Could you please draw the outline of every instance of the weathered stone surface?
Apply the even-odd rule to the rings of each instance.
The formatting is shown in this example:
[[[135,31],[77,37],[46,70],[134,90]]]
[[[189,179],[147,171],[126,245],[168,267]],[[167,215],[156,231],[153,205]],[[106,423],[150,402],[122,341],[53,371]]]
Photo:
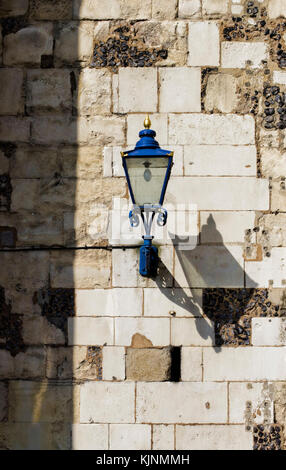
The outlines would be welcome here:
[[[177,0],[169,0],[167,3],[163,0],[153,0],[152,3],[152,17],[156,19],[165,20],[175,19],[176,18],[177,10]]]
[[[9,34],[4,38],[4,44],[3,63],[8,66],[20,64],[35,65],[40,65],[42,55],[52,55],[53,47],[52,24],[46,23],[41,23],[43,24],[31,25],[24,28],[15,33]]]
[[[216,243],[220,244],[227,243],[244,242],[246,230],[255,228],[255,213],[250,211],[243,211],[235,212],[223,211],[221,212],[201,212],[200,218],[201,230],[200,228],[201,243]],[[214,223],[209,223],[210,219],[214,221]]]
[[[83,21],[81,22],[70,22],[65,24],[59,29],[55,44],[55,66],[70,65],[79,66],[89,62],[93,52],[94,24],[88,21]]]
[[[29,0],[1,0],[0,5],[0,17],[2,18],[18,16],[24,15],[27,11],[29,6]]]
[[[119,112],[123,113],[134,112],[157,112],[157,74],[155,69],[147,69],[143,70],[134,68],[121,68],[119,71]]]
[[[230,398],[230,422],[243,424],[244,423],[247,425],[272,423],[274,419],[274,405],[273,401],[274,389],[273,384],[266,383],[236,382],[238,383],[231,383],[229,388]]]
[[[281,178],[281,176],[286,174],[286,152],[282,152],[277,149],[269,148],[263,148],[261,151],[261,170],[263,177]]]
[[[149,340],[153,346],[167,346],[170,341],[170,323],[168,319],[146,318],[115,318],[115,344],[121,346],[131,346],[133,338],[138,333]]]
[[[85,69],[79,74],[78,91],[75,106],[77,106],[78,112],[81,115],[87,115],[106,114],[110,113],[111,105],[111,72],[94,69]]]
[[[19,118],[7,116],[8,117],[0,117],[0,140],[3,142],[28,142],[30,138],[30,127],[31,123],[29,118]]]
[[[64,177],[75,177],[87,179],[94,179],[99,177],[102,173],[102,147],[95,147],[83,146],[79,147],[75,146],[66,146],[59,149],[59,159]]]
[[[217,23],[204,21],[205,22],[193,22],[189,23],[188,49],[189,47],[188,65],[195,66],[218,66],[220,63],[220,55],[219,32]]]
[[[28,114],[46,114],[50,112],[71,113],[72,105],[72,97],[70,79],[70,70],[29,70],[27,76],[27,98],[26,105]]]
[[[126,0],[113,0],[112,3],[107,0],[96,1],[92,3],[88,2],[89,1],[76,0],[74,4],[74,14],[75,18],[84,19],[120,19],[124,18],[139,19],[146,19],[151,17],[151,0],[147,0],[144,4],[138,0],[130,2]]]
[[[202,0],[202,11],[203,15],[207,15],[214,16],[226,14],[228,10],[228,0]]]
[[[174,426],[172,425],[153,425],[153,449],[156,450],[173,450],[174,448]]]
[[[160,112],[201,112],[201,76],[199,68],[183,67],[178,67],[174,68],[160,68]]]
[[[245,68],[247,63],[250,68],[258,68],[262,67],[261,61],[268,59],[268,48],[266,43],[262,42],[255,42],[251,43],[243,42],[222,42],[221,45],[222,48],[221,53],[221,66],[224,68]]]
[[[131,450],[151,450],[151,426],[146,424],[112,424],[110,427],[110,450],[126,450],[127,448]]]
[[[284,1],[282,0],[269,0],[269,4],[268,9],[269,17],[272,18],[285,17],[286,15],[286,6]]]
[[[245,430],[245,426],[226,425],[210,425],[204,426],[200,425],[196,426],[177,426],[176,442],[178,450],[188,449],[193,450],[253,450],[253,437],[250,431]]]
[[[143,381],[147,382],[166,381],[170,379],[171,367],[171,348],[165,348],[160,349],[152,348],[142,348],[138,349],[128,348],[126,358],[126,380]]]
[[[0,422],[6,421],[8,416],[8,391],[7,384],[3,382],[1,382],[0,385]]]
[[[69,450],[71,447],[71,433],[70,424],[52,423],[5,423],[0,426],[0,444],[1,448],[15,450]]]
[[[259,220],[259,224],[260,230],[257,234],[257,238],[258,242],[262,244],[267,241],[271,247],[277,247],[286,245],[286,214],[282,213],[280,214],[274,213],[276,214],[266,214],[262,216]]]
[[[12,178],[26,179],[29,178],[52,178],[56,172],[60,173],[60,167],[58,159],[58,149],[50,147],[40,147],[29,145],[18,145],[16,150],[10,158],[10,174]]]
[[[67,20],[72,19],[72,0],[32,0],[30,7],[30,14],[31,18],[39,20]]]
[[[23,337],[25,344],[30,345],[60,344],[61,345],[65,343],[65,337],[64,332],[59,329],[45,318],[43,317],[35,317],[31,316],[24,319],[23,324]]]
[[[74,424],[72,427],[72,446],[73,450],[88,450],[92,451],[97,450],[104,450],[108,449],[108,424]]]
[[[109,346],[103,348],[102,367],[103,371],[102,375],[104,380],[125,380],[126,376],[125,371],[125,348],[121,347],[107,347]]]
[[[206,111],[217,111],[221,112],[230,113],[234,111],[236,107],[238,101],[238,97],[236,93],[238,82],[236,78],[232,75],[224,74],[211,74],[208,78],[207,84],[205,101],[204,103]]]
[[[182,18],[193,18],[200,17],[201,15],[201,1],[199,0],[179,0],[179,5],[178,16]]]
[[[0,115],[15,115],[20,114],[24,112],[23,89],[23,71],[18,69],[0,69],[0,98],[1,104]]]
[[[81,316],[140,316],[142,313],[143,289],[125,288],[114,288],[112,289],[80,289],[76,291],[75,301],[76,303],[76,315]]]
[[[73,358],[76,354],[76,349],[73,353],[73,349],[68,347],[59,347],[55,348],[50,346],[47,350],[47,356],[46,375],[48,379],[71,379],[73,376]]]
[[[271,210],[274,211],[280,211],[284,212],[286,205],[286,192],[284,188],[284,182],[274,181],[271,184]]]
[[[0,270],[0,285],[10,286],[9,287],[17,285],[19,289],[24,288],[40,288],[48,281],[49,254],[45,252],[26,252],[28,253],[19,252],[15,258],[14,253],[5,252],[7,253],[1,253],[0,258],[1,266],[5,266],[5,270]],[[25,276],[23,276],[23,272],[25,272]],[[27,265],[29,268],[27,271]]]

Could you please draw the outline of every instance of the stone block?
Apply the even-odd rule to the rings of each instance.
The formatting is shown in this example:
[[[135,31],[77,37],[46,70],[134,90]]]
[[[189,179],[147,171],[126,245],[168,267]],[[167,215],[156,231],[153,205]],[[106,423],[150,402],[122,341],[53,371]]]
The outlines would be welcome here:
[[[197,319],[189,318],[188,319],[182,318],[171,318],[171,344],[175,346],[210,346],[215,344],[215,335],[213,322],[207,319],[203,318],[195,318]]]
[[[269,0],[268,11],[269,17],[271,18],[286,17],[286,6],[284,1],[282,0]]]
[[[48,379],[71,379],[73,376],[73,367],[75,364],[76,348],[64,347],[56,347],[58,348],[51,347],[47,347],[47,356],[46,375]]]
[[[160,316],[165,317],[169,317],[173,316],[180,317],[200,317],[202,313],[202,291],[198,289],[159,288],[146,288],[144,291],[144,316],[152,317],[156,317]]]
[[[33,115],[33,114],[62,113],[71,113],[72,107],[72,98],[70,80],[70,70],[42,70],[29,70],[27,74],[27,97],[26,104],[28,113]]]
[[[204,103],[205,107],[205,110],[210,112],[215,111],[226,113],[234,112],[238,103],[238,95],[236,94],[238,83],[237,78],[232,75],[228,74],[223,74],[210,74],[207,81],[206,94]]]
[[[240,116],[231,114],[227,115],[222,115],[214,114],[210,115],[206,114],[171,114],[169,117],[169,144],[188,145],[246,145],[255,144],[255,134],[254,121],[251,116]]]
[[[187,178],[175,177],[171,177],[165,199],[166,203],[179,204],[189,203],[196,204],[198,210],[228,210],[232,211],[255,210],[268,210],[269,206],[269,196],[268,181],[265,179],[257,179],[253,177],[226,177],[222,178],[216,177],[193,177]],[[202,191],[202,187],[208,188],[208,191]]]
[[[147,0],[144,4],[138,0],[134,0],[131,2],[127,0],[113,0],[111,3],[109,0],[105,0],[90,2],[87,0],[75,0],[74,5],[74,18],[79,19],[99,20],[106,19],[125,19],[129,18],[134,19],[147,19],[151,17],[151,0]]]
[[[245,68],[247,64],[251,68],[262,68],[262,61],[267,61],[268,57],[268,45],[264,42],[221,42],[221,64],[222,68]]]
[[[199,68],[185,67],[177,67],[175,68],[161,68],[159,73],[160,81],[160,105],[159,107],[161,112],[201,112],[201,74]]]
[[[0,439],[4,434],[4,448],[14,450],[69,450],[71,446],[70,437],[70,425],[65,423],[64,424],[58,423],[5,423],[0,428]]]
[[[247,383],[237,382],[229,384],[230,410],[229,409],[230,416],[229,418],[231,423],[236,423],[248,425],[272,423],[274,419],[273,392],[273,384],[249,382]]]
[[[110,450],[151,450],[151,426],[147,424],[110,424]]]
[[[282,152],[277,149],[269,148],[261,148],[261,172],[264,178],[265,177],[279,178],[286,173],[286,152]]]
[[[139,423],[159,423],[163,424],[180,423],[227,423],[227,384],[223,383],[174,383],[169,382],[165,383],[137,383],[136,406],[136,421]]]
[[[174,426],[172,425],[153,425],[153,450],[173,450],[174,448]]]
[[[81,316],[138,316],[142,315],[142,311],[143,293],[142,289],[120,288],[114,288],[112,289],[93,289],[95,290],[87,289],[88,290],[81,289],[76,291],[75,299],[76,305],[76,315]]]
[[[30,347],[24,352],[18,353],[14,360],[14,372],[13,377],[16,379],[36,379],[44,379],[46,370],[46,353],[43,347],[41,346],[39,347]]]
[[[5,266],[5,270],[0,270],[0,285],[4,285],[8,287],[12,287],[15,289],[16,284],[18,289],[36,289],[41,288],[48,283],[49,255],[47,252],[18,252],[16,257],[13,252],[3,252],[0,257],[0,265]],[[28,265],[30,269],[26,269]],[[23,272],[25,272],[25,276],[23,276]]]
[[[195,426],[177,426],[176,435],[176,449],[179,450],[245,450],[252,450],[253,446],[253,437],[251,432],[245,430],[245,426],[233,425],[197,425]]]
[[[8,117],[0,117],[0,140],[3,142],[28,142],[30,139],[30,129],[31,123],[30,119],[25,117],[21,118],[6,116]]]
[[[3,63],[8,66],[21,64],[26,65],[41,65],[41,57],[44,55],[53,55],[53,33],[52,35],[53,25],[48,23],[39,23],[34,25],[30,25],[14,33],[6,35],[4,39],[3,58]]]
[[[0,350],[0,360],[1,358],[0,365],[0,375],[1,379],[6,379],[13,378],[14,376],[14,359],[11,355],[9,351],[2,349],[4,350]]]
[[[113,287],[137,287],[138,273],[138,253],[134,250],[113,250],[112,255],[112,283]]]
[[[131,68],[119,68],[119,113],[140,112],[156,112],[158,100],[157,93],[157,73],[155,69],[147,68],[143,69]]]
[[[175,279],[177,284],[181,287],[187,287],[192,286],[192,288],[223,287],[244,287],[243,255],[241,246],[230,245],[226,246],[202,246],[204,245],[188,250],[176,250],[175,257]]]
[[[1,382],[0,385],[0,423],[7,420],[8,414],[8,391],[7,384],[3,382]]]
[[[143,336],[149,346],[167,346],[170,342],[170,320],[163,318],[115,318],[115,345],[124,346],[133,346],[138,335]]]
[[[261,261],[248,261],[245,263],[246,283],[246,287],[269,287],[280,288],[285,287],[286,273],[285,261],[286,255],[286,249],[283,247],[274,247],[271,251],[271,257],[268,256]]]
[[[256,176],[257,167],[256,156],[256,147],[253,145],[242,146],[222,145],[196,145],[188,146],[188,145],[184,147],[184,161],[185,175],[196,176]]]
[[[81,72],[78,81],[78,92],[75,98],[75,107],[77,107],[79,115],[89,115],[89,116],[101,114],[108,114],[111,110],[111,75],[109,71],[103,70],[85,68]]]
[[[147,114],[129,114],[127,117],[127,145],[132,147],[136,144],[139,139],[139,133],[144,127],[144,121]],[[152,125],[152,129],[156,131],[156,139],[160,144],[160,146],[167,144],[168,124],[168,118],[167,114],[159,113],[161,114],[150,114],[150,118]]]
[[[282,71],[273,71],[273,81],[275,84],[286,85],[286,72]]]
[[[153,348],[128,348],[126,358],[126,376],[127,380],[150,382],[157,382],[170,380],[172,356],[171,355],[171,348],[165,348],[159,349]]]
[[[29,316],[23,319],[23,339],[25,344],[30,345],[61,344],[60,345],[65,343],[65,336],[63,331],[62,331],[50,322],[44,317]]]
[[[4,69],[6,68],[0,70],[0,98],[1,104],[0,115],[15,115],[24,113],[23,86],[23,71],[19,69]]]
[[[227,13],[228,11],[228,0],[202,0],[202,11],[203,15],[208,15],[212,16],[223,15]]]
[[[189,47],[188,65],[193,66],[220,66],[220,54],[219,31],[218,25],[214,22],[202,21],[198,21],[189,23],[188,49]]]
[[[255,212],[250,211],[228,212],[230,211],[214,212],[202,212],[200,214],[200,222],[201,226],[200,229],[201,243],[244,243],[246,230],[255,228]],[[213,220],[212,224],[207,222]]]
[[[80,423],[91,423],[95,422],[100,423],[135,423],[134,411],[135,391],[135,384],[126,382],[111,383],[97,382],[86,382],[80,386],[80,400],[81,404],[80,413]]]
[[[113,320],[110,318],[89,318],[84,317],[80,318],[68,318],[68,335],[69,345],[85,345],[89,346],[109,344],[113,345]]]
[[[199,0],[179,0],[178,15],[181,18],[196,18],[201,16],[201,1]]]
[[[125,348],[121,347],[103,347],[103,358],[102,362],[103,374],[103,380],[125,380]]]
[[[72,19],[72,6],[73,0],[63,0],[59,1],[49,0],[32,0],[30,7],[30,14],[31,18],[38,20],[67,20]]]
[[[286,214],[282,213],[277,213],[275,214],[266,214],[262,216],[259,220],[260,231],[257,234],[257,242],[263,244],[266,239],[271,247],[279,247],[286,246]]]
[[[201,382],[203,375],[203,368],[202,370],[203,362],[203,352],[202,348],[186,347],[181,347],[181,380],[184,382]]]
[[[204,379],[206,382],[214,380],[219,381],[259,381],[286,380],[285,366],[286,354],[286,347],[245,347],[243,348],[226,348],[216,349],[206,348],[204,351]]]
[[[275,212],[278,211],[282,212],[284,210],[286,202],[286,192],[284,188],[284,184],[283,183],[282,185],[280,181],[273,181],[271,184],[271,211]]]
[[[62,25],[55,41],[55,49],[54,54],[56,66],[71,65],[77,66],[84,65],[90,62],[90,60],[93,54],[94,31],[95,27],[93,22],[85,21],[78,22],[72,21],[74,22],[69,22]]]
[[[252,318],[252,344],[255,346],[286,346],[286,323],[285,318]]]
[[[15,153],[10,158],[10,174],[12,178],[26,179],[33,178],[52,178],[56,172],[60,172],[60,165],[59,167],[57,148],[46,148],[28,145],[22,145],[17,147]]]
[[[72,446],[73,450],[87,450],[91,451],[98,450],[108,450],[108,424],[72,424]]]
[[[177,14],[177,0],[169,0],[167,3],[163,0],[153,0],[152,3],[152,17],[156,19],[163,20],[175,19]]]
[[[29,5],[29,0],[1,0],[0,7],[0,17],[2,18],[20,16],[25,15],[28,9]]]

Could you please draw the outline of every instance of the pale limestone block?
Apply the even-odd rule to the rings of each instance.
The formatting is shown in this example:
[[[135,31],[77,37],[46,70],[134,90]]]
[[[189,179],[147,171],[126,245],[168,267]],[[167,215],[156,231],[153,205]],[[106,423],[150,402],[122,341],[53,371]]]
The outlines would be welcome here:
[[[76,315],[81,316],[138,316],[142,315],[142,311],[143,293],[142,289],[126,288],[115,288],[111,289],[92,289],[83,290],[85,289],[76,290],[75,297]]]
[[[80,390],[80,423],[91,423],[95,422],[100,423],[135,423],[134,411],[135,391],[135,384],[130,382],[115,382],[111,383],[97,382],[88,382],[81,385]]]
[[[23,339],[25,344],[30,345],[58,344],[65,344],[65,337],[64,332],[51,323],[44,317],[37,317],[30,316],[23,319]]]
[[[83,143],[91,145],[99,145],[103,146],[116,145],[123,145],[125,142],[125,118],[116,116],[95,116],[88,118],[79,118],[77,122],[77,140],[79,143]]]
[[[3,115],[15,115],[19,114],[24,113],[23,86],[23,71],[19,69],[6,69],[1,68],[0,73],[0,99],[1,103],[0,114]]]
[[[145,347],[139,347],[137,343],[135,348],[127,348],[126,361],[126,380],[149,382],[159,382],[170,380],[171,378],[172,357],[171,348],[167,347],[163,348]],[[142,343],[145,340],[141,338]]]
[[[118,250],[112,250],[112,283],[113,287],[137,287],[138,275],[138,253],[134,250],[130,249],[124,250]]]
[[[168,0],[168,3],[164,0],[152,0],[152,18],[163,20],[175,19],[177,14],[177,0]]]
[[[39,289],[46,285],[48,281],[49,259],[49,254],[46,252],[18,252],[16,258],[14,253],[5,252],[0,255],[0,265],[5,266],[5,270],[0,270],[0,285],[5,286],[13,286],[15,290],[15,285],[19,283],[19,287],[31,289],[32,288]],[[24,272],[26,276],[22,276]],[[27,270],[27,265],[30,268]]]
[[[188,49],[189,47],[188,65],[193,66],[219,66],[220,62],[219,28],[217,24],[213,22],[204,21],[200,22],[193,22],[189,23]]]
[[[98,450],[108,450],[108,424],[72,424],[72,446],[73,450],[87,450],[91,451]]]
[[[6,420],[8,416],[8,391],[7,384],[3,382],[3,384],[1,381],[0,386],[0,423]]]
[[[284,318],[252,318],[252,344],[255,346],[286,346],[286,323]]]
[[[50,271],[51,285],[53,287],[89,289],[87,288],[104,288],[110,286],[110,278],[111,274],[110,270],[111,266],[111,258],[109,252],[97,250],[91,250],[91,252],[63,253],[59,254],[55,251],[51,257]]]
[[[125,176],[125,174],[122,163],[122,159],[121,152],[124,151],[129,150],[133,150],[134,146],[131,147],[127,146],[129,147],[123,149],[122,147],[113,147],[112,150],[112,176],[116,177],[120,177]]]
[[[261,228],[257,235],[257,242],[263,244],[266,236],[269,243],[272,247],[286,246],[286,213],[276,213],[274,214],[266,214],[262,216],[259,220],[259,225]]]
[[[231,8],[231,13],[234,15],[242,15],[243,13],[243,6],[241,5],[232,5]]]
[[[119,111],[119,79],[118,74],[113,74],[112,77],[112,112],[114,113],[118,113]]]
[[[146,424],[110,424],[110,450],[151,450],[151,426]]]
[[[125,348],[121,347],[103,347],[103,358],[102,362],[103,376],[103,380],[125,380]]]
[[[144,336],[153,346],[167,346],[170,342],[170,320],[166,318],[115,318],[115,345],[124,346],[130,346],[134,340],[136,335]]]
[[[229,419],[231,423],[249,424],[249,425],[253,424],[274,423],[274,407],[272,393],[272,384],[264,383],[229,383],[229,400],[230,406],[229,415],[230,413]]]
[[[259,68],[263,65],[260,63],[264,60],[268,60],[269,53],[268,52],[268,45],[263,42],[222,42],[221,45],[222,49],[221,54],[221,64],[222,68],[245,68],[247,64],[252,68]]]
[[[256,164],[257,155],[256,146],[252,145],[245,146],[221,145],[193,145],[184,147],[184,161],[185,175],[196,176],[256,176]]]
[[[80,23],[76,22],[70,22],[63,25],[60,30],[55,42],[55,51],[54,53],[56,66],[75,64],[73,65],[89,63],[93,53],[94,30],[95,28],[93,22],[87,21],[81,21]]]
[[[140,112],[156,112],[158,100],[157,93],[157,72],[155,68],[119,68],[119,113]]]
[[[94,179],[99,178],[102,174],[103,169],[102,168],[103,165],[102,160],[102,147],[100,146],[88,147],[90,146],[65,146],[57,150],[59,153],[59,159],[61,166],[62,175],[65,177],[76,177],[86,179]]]
[[[279,131],[274,129],[274,130],[265,129],[261,127],[259,132],[259,136],[261,145],[261,147],[273,148],[277,148],[280,146],[279,141]]]
[[[242,246],[228,245],[226,246],[198,246],[194,249],[189,250],[183,249],[176,250],[175,257],[175,279],[177,284],[181,287],[196,287],[200,288],[217,287],[244,287],[244,281],[243,258]]]
[[[32,0],[30,7],[30,15],[33,19],[42,20],[67,20],[72,19],[72,0],[63,0],[59,1],[49,0]]]
[[[270,18],[286,17],[286,5],[284,0],[269,0],[268,10],[268,14]]]
[[[185,67],[177,67],[175,68],[160,68],[159,76],[160,78],[160,103],[159,107],[161,112],[201,112],[201,73],[199,68]]]
[[[246,282],[246,287],[269,287],[269,285],[275,288],[280,288],[285,287],[286,277],[286,248],[274,247],[271,251],[271,256],[266,258],[261,261],[245,262]]]
[[[228,11],[228,6],[229,0],[202,0],[202,11],[203,15],[222,15],[227,13]]]
[[[217,111],[226,113],[230,113],[235,110],[238,102],[238,97],[236,93],[238,82],[237,78],[231,75],[227,74],[223,74],[210,74],[207,81],[206,93],[205,102],[205,107],[206,111]]]
[[[69,450],[71,446],[70,439],[70,425],[66,423],[10,423],[6,423],[1,426],[0,431],[1,439],[3,434],[5,435],[4,442],[5,448],[8,448],[12,450]]]
[[[194,426],[176,426],[176,449],[179,450],[236,450],[253,450],[253,437],[251,432],[245,430],[245,426],[233,425],[198,425]]]
[[[274,181],[270,183],[272,188],[271,193],[271,210],[274,211],[284,211],[286,206],[286,192],[284,188],[281,185],[280,181]]]
[[[153,441],[153,450],[174,450],[174,426],[172,425],[153,425],[153,435],[152,433]]]
[[[63,383],[51,384],[45,382],[21,381],[10,381],[9,386],[9,395],[10,401],[9,418],[11,422],[31,423],[42,422],[48,423],[59,422],[70,423],[72,418],[72,385]]]
[[[0,140],[4,142],[28,142],[30,139],[30,129],[31,123],[30,119],[25,117],[21,118],[12,117],[0,117]]]
[[[69,345],[96,345],[113,344],[113,318],[91,318],[84,317],[80,318],[68,318],[68,335]]]
[[[79,76],[78,87],[78,91],[75,104],[80,115],[87,115],[106,114],[110,113],[111,107],[111,75],[109,71],[104,70],[92,69],[87,68],[82,70]]]
[[[113,148],[111,147],[104,147],[103,156],[103,177],[112,177],[112,176],[113,170],[112,172],[113,166]]]
[[[202,348],[190,347],[182,347],[181,352],[181,380],[184,382],[201,382],[203,377],[202,360]]]
[[[273,82],[277,84],[286,85],[286,72],[280,71],[274,71],[273,74]]]
[[[216,380],[217,381],[239,381],[286,380],[286,370],[285,366],[286,360],[286,347],[252,347],[234,348],[223,348],[219,349],[205,348],[203,353],[204,375],[205,382]]]
[[[184,147],[182,146],[176,145],[172,145],[172,150],[174,153],[173,161],[172,174],[174,176],[183,176],[184,172]]]
[[[152,316],[156,317],[160,316],[165,317],[169,317],[174,315],[178,317],[200,317],[202,314],[202,291],[198,289],[189,289],[165,288],[157,289],[159,288],[144,288],[144,316]]]
[[[26,103],[28,114],[45,114],[51,112],[61,112],[59,113],[71,112],[72,108],[72,99],[70,87],[70,70],[29,70],[27,74],[27,99]]]
[[[277,149],[269,148],[261,148],[261,169],[263,177],[281,178],[281,176],[286,174],[286,151],[282,152]]]
[[[255,130],[253,117],[249,116],[240,116],[231,114],[225,115],[212,114],[212,115],[193,113],[195,114],[171,114],[169,117],[169,143],[183,145],[244,145],[255,144]]]
[[[189,318],[188,319],[182,318],[171,318],[171,344],[175,346],[209,346],[214,345],[215,341],[215,337],[214,326],[213,322],[208,319],[202,318],[195,318],[197,319]]]
[[[178,16],[181,18],[196,18],[201,16],[201,0],[179,0],[179,7]]]
[[[129,114],[127,117],[127,146],[134,146],[139,139],[139,132],[144,129],[144,121],[147,114]],[[160,146],[166,145],[167,143],[168,123],[167,114],[150,114],[149,116],[152,124],[151,128],[156,131],[156,135],[155,139],[159,142]]]
[[[0,18],[19,16],[23,15],[27,12],[29,5],[29,0],[1,0],[0,7]]]
[[[3,59],[3,63],[9,66],[19,64],[30,65],[41,65],[41,55],[53,55],[53,25],[48,23],[39,23],[37,24],[28,26],[20,30],[15,33],[9,34],[4,38]]]
[[[162,383],[141,383],[137,383],[136,408],[136,422],[163,423],[222,423],[227,422],[227,384],[223,383],[190,383],[184,382],[174,383],[170,382]]]
[[[171,177],[169,183],[166,195],[166,203],[175,204],[183,204],[191,203],[197,205],[197,210],[268,210],[269,206],[269,194],[268,181],[265,179],[257,179],[253,177],[226,177],[222,178],[216,177],[191,177],[187,178],[175,177]],[[202,187],[208,188],[208,191],[202,191]]]
[[[132,2],[125,0],[103,0],[96,0],[92,2],[85,0],[75,0],[74,7],[74,18],[79,19],[96,19],[100,20],[105,19],[125,19],[129,18],[134,19],[147,19],[151,17],[151,0],[147,0],[143,3],[139,0],[132,0]]]
[[[249,211],[232,212],[226,211],[220,212],[200,212],[200,222],[201,226],[200,231],[201,243],[244,243],[246,230],[255,228],[255,212]],[[208,223],[211,219],[212,223]]]

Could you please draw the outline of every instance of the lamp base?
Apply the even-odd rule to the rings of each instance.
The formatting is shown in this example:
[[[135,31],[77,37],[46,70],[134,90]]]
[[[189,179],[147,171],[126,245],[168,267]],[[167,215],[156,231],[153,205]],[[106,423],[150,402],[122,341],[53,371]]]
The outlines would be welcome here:
[[[158,257],[158,249],[154,246],[152,246],[152,238],[144,238],[144,245],[140,249],[140,258],[139,271],[142,276],[151,278],[157,276],[158,262],[159,258]]]

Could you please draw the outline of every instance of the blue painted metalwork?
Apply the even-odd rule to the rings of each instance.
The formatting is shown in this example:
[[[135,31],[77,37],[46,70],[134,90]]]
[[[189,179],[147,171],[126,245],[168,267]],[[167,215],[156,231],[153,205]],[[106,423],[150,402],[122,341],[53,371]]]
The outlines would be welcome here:
[[[130,196],[133,204],[133,208],[129,214],[130,223],[132,227],[137,227],[140,222],[140,216],[143,222],[145,230],[145,235],[143,236],[144,244],[140,249],[140,258],[139,271],[142,276],[147,277],[156,277],[158,266],[158,249],[152,245],[152,240],[151,231],[152,223],[156,214],[158,214],[157,223],[160,226],[165,226],[167,219],[167,212],[162,206],[164,199],[173,164],[173,152],[168,150],[161,149],[158,142],[155,139],[157,133],[149,128],[146,128],[139,133],[140,139],[133,150],[120,153],[122,156],[122,162],[126,177]],[[130,158],[134,159],[143,157],[154,158],[162,157],[167,159],[168,163],[161,193],[159,203],[147,204],[140,206],[136,205],[133,191],[128,172],[128,168],[126,162]],[[144,123],[145,127],[150,127],[151,123],[148,116]]]

